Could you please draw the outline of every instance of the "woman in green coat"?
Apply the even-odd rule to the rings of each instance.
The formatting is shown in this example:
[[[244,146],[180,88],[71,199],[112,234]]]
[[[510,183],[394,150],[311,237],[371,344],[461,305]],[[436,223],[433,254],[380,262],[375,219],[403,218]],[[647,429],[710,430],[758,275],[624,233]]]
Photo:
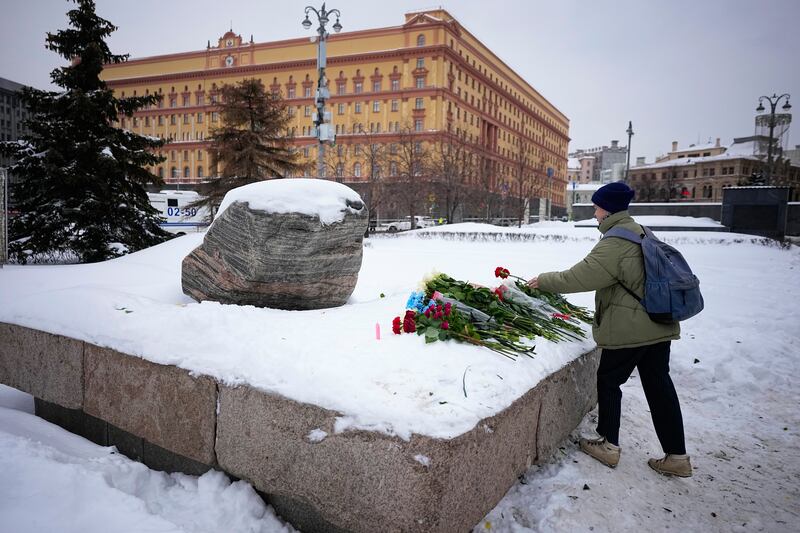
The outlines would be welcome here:
[[[665,324],[653,322],[643,307],[625,288],[636,294],[643,294],[645,276],[641,246],[624,239],[611,237],[599,241],[586,258],[567,271],[543,273],[529,281],[529,285],[551,292],[566,293],[596,291],[593,336],[602,351],[597,376],[598,414],[597,439],[580,439],[580,447],[586,453],[610,467],[616,467],[620,458],[619,433],[621,410],[621,387],[636,367],[650,408],[654,425],[665,455],[663,459],[649,459],[648,464],[659,473],[684,477],[691,476],[692,468],[686,452],[682,418],[679,401],[669,374],[670,342],[680,337],[679,323]],[[604,234],[613,227],[621,227],[639,234],[644,234],[626,210],[635,192],[622,182],[603,185],[592,197],[600,232]]]

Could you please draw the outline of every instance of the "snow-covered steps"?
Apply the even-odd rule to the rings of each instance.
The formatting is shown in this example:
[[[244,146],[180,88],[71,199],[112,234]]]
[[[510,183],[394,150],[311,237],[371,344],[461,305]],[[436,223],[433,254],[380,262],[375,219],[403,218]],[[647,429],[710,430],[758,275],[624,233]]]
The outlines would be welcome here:
[[[158,364],[108,348],[25,327],[0,323],[0,381],[38,396],[38,413],[105,445],[112,445],[153,467],[168,470],[187,470],[194,475],[212,467],[246,480],[266,494],[278,512],[303,531],[467,531],[492,509],[530,464],[546,460],[595,403],[593,382],[600,352],[592,349],[543,379],[506,408],[481,420],[470,430],[450,438],[439,438],[413,433],[408,440],[382,432],[343,428],[341,413],[243,385],[235,386],[173,366]]]

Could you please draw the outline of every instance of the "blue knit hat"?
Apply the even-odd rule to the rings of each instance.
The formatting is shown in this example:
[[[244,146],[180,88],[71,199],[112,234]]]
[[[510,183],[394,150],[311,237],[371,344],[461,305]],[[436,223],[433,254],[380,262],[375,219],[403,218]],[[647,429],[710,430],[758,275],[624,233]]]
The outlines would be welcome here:
[[[594,193],[591,199],[594,204],[611,213],[627,210],[630,202],[633,198],[636,192],[623,182],[615,182],[604,185]]]

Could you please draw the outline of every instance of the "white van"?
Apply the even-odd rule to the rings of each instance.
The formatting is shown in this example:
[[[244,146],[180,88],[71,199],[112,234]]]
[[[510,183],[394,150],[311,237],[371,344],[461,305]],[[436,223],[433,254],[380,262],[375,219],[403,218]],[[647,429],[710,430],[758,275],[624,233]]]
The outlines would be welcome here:
[[[203,231],[208,228],[208,209],[188,206],[199,199],[200,195],[195,191],[171,190],[163,190],[157,193],[148,193],[148,197],[152,206],[158,210],[163,221],[160,225],[164,230],[177,235],[183,235],[189,233]]]

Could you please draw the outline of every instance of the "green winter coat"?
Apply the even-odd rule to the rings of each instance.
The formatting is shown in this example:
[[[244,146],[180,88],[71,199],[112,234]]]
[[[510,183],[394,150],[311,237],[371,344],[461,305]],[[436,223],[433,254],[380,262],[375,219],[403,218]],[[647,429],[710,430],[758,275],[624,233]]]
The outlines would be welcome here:
[[[599,347],[613,349],[643,346],[680,338],[680,324],[661,324],[652,321],[640,303],[624,289],[621,283],[636,294],[642,295],[645,277],[641,246],[621,238],[612,238],[600,240],[585,259],[566,271],[543,273],[538,276],[539,287],[545,291],[561,293],[596,291],[593,336]],[[600,232],[604,234],[613,227],[618,226],[642,235],[642,227],[635,223],[626,210],[608,216],[599,226]]]

